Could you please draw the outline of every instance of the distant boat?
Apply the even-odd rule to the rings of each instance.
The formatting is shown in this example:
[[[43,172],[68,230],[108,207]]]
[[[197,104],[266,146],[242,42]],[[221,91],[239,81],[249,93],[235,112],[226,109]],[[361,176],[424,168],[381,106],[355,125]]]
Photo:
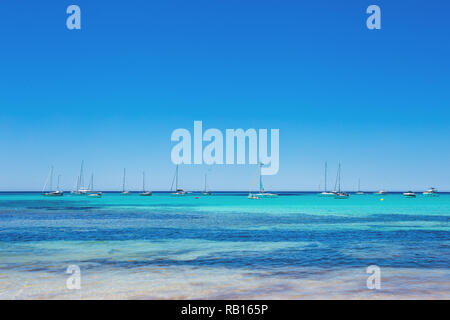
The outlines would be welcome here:
[[[88,189],[90,190],[92,190],[87,192],[87,196],[93,198],[98,198],[102,197],[102,192],[91,191],[94,190],[94,174],[91,175],[91,176],[91,180]]]
[[[126,189],[126,170],[124,167],[123,174],[123,181],[122,190],[121,194],[124,195],[131,195],[131,192],[127,190]]]
[[[212,192],[208,191],[207,186],[207,176],[205,173],[204,178],[204,189],[202,194],[206,196],[208,196],[212,194],[210,193]]]
[[[263,186],[262,177],[262,169],[263,163],[260,163],[259,168],[259,178],[260,189],[258,194],[256,194],[257,197],[262,198],[273,198],[278,197],[278,194],[270,193],[265,191]]]
[[[145,172],[142,172],[142,193],[141,191],[140,196],[152,196],[152,192],[150,191],[146,191],[145,186]]]
[[[44,196],[63,196],[64,194],[64,192],[60,190],[59,189],[60,179],[60,175],[58,175],[58,181],[56,190],[52,191],[53,189],[53,171],[54,169],[52,165],[50,171],[50,172],[45,184],[44,185],[42,192]],[[49,192],[46,192],[47,184],[49,181]]]
[[[64,194],[63,192],[59,191],[53,191],[55,192],[44,193],[44,196],[63,196]]]
[[[319,196],[324,197],[333,197],[337,194],[335,192],[331,192],[327,191],[327,162],[325,162],[325,166],[324,173],[325,171],[324,186],[324,191],[319,194]]]
[[[349,194],[341,191],[341,165],[339,162],[338,171],[338,189],[335,195],[335,198],[338,199],[345,199],[349,198]]]
[[[94,198],[101,198],[102,196],[102,192],[91,192],[87,194],[87,197]]]
[[[364,191],[363,193],[360,189],[360,179],[358,179],[358,191],[355,193],[358,195],[364,195]]]
[[[257,178],[257,175],[256,175],[251,185],[249,192],[248,199],[255,199],[253,200],[259,199],[259,197],[252,193],[252,190]]]
[[[417,197],[416,196],[415,193],[411,191],[409,191],[402,194],[406,197],[413,198]]]
[[[265,191],[263,186],[262,177],[262,166],[265,164],[261,163],[259,165],[259,193],[256,194],[252,194],[251,190],[249,194],[249,199],[271,198],[275,198],[278,197],[278,194],[270,193]]]
[[[435,188],[431,188],[426,191],[422,193],[424,194],[422,195],[427,196],[439,196],[439,194],[438,194],[436,189]]]
[[[77,176],[77,181],[75,191],[72,192],[72,194],[79,195],[85,195],[90,191],[89,188],[85,188],[84,183],[84,161],[81,162],[80,173],[78,177]]]
[[[374,193],[374,194],[379,195],[385,195],[386,193],[386,191],[382,190],[379,191]]]
[[[171,195],[176,196],[184,196],[188,193],[187,192],[180,188],[179,189],[178,182],[178,165],[176,165],[175,175],[173,180],[172,183],[171,190],[173,190],[173,185],[175,180],[175,191],[171,193]]]

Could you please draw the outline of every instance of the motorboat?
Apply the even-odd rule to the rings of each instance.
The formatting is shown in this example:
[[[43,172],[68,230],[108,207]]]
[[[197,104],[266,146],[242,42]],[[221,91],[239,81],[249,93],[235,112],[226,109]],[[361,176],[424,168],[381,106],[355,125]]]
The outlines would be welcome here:
[[[414,192],[410,191],[403,193],[403,196],[411,198],[415,198],[416,196]]]
[[[102,192],[89,192],[87,195],[87,197],[94,198],[101,198],[102,196]]]
[[[422,195],[427,196],[439,196],[436,189],[435,188],[431,188],[426,191],[422,193],[424,194]]]

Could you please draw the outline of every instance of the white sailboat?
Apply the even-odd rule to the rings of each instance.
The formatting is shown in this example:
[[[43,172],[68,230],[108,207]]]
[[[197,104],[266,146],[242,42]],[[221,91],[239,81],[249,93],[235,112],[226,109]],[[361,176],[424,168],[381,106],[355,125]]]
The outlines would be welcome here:
[[[204,189],[202,194],[206,196],[208,196],[212,194],[210,193],[212,192],[208,191],[207,186],[207,174],[205,174],[204,177]]]
[[[42,192],[44,196],[63,196],[64,194],[64,192],[60,190],[59,189],[60,179],[60,175],[58,175],[58,182],[56,190],[53,191],[53,171],[54,169],[52,165],[50,171],[50,172],[48,177],[44,185]],[[48,181],[49,183],[49,187],[50,191],[47,192],[45,191],[47,187]]]
[[[385,195],[386,193],[386,191],[385,190],[381,190],[377,192],[374,193],[377,195]]]
[[[260,186],[259,193],[255,194],[256,197],[261,198],[273,198],[278,197],[278,194],[270,193],[265,191],[263,186],[262,177],[262,169],[263,163],[260,163],[259,168],[259,182]]]
[[[175,180],[175,191],[170,194],[173,196],[184,196],[188,193],[187,192],[180,188],[179,189],[178,182],[178,165],[176,165],[175,175],[173,180],[172,183],[171,190],[173,190],[173,185]]]
[[[124,168],[123,173],[123,179],[122,190],[121,194],[124,195],[130,195],[131,193],[130,191],[126,190],[126,168]]]
[[[319,194],[319,196],[324,197],[333,197],[335,196],[335,192],[331,192],[327,191],[327,162],[325,162],[325,166],[324,173],[325,177],[324,178],[324,191]]]
[[[335,198],[338,199],[345,199],[349,198],[349,194],[341,191],[341,165],[339,162],[338,171],[338,189],[335,195]]]
[[[91,191],[94,190],[94,174],[91,174],[91,180],[88,189],[91,190],[87,192],[87,196],[93,198],[98,198],[102,197],[102,192]]]
[[[141,191],[140,196],[152,196],[152,192],[150,191],[146,191],[145,184],[145,173],[143,170],[142,175],[142,193]]]
[[[358,191],[355,193],[358,195],[364,195],[364,191],[363,193],[360,189],[360,179],[358,179]]]
[[[248,199],[250,199],[255,200],[260,199],[257,195],[252,193],[253,187],[255,183],[258,176],[258,174],[256,174],[249,191]]]
[[[77,181],[75,191],[72,192],[72,194],[79,195],[86,195],[90,190],[84,186],[84,161],[81,162],[80,173],[78,177],[77,176]]]

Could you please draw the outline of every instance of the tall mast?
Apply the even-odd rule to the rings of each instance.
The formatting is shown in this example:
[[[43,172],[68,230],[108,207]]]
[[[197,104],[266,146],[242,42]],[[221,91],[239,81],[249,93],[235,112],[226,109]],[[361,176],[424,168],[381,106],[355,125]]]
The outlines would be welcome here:
[[[336,191],[338,187],[339,177],[339,169],[340,171],[339,167],[338,170],[336,174],[336,178],[334,187],[334,191]]]
[[[84,173],[83,171],[84,161],[83,159],[81,163],[80,176],[80,188],[83,188],[84,190]]]
[[[94,179],[94,175],[92,172],[91,177],[90,186],[89,190],[93,191],[94,189],[94,182],[93,184]]]
[[[78,176],[76,182],[76,186],[75,191],[78,192],[79,191],[80,177],[81,176]]]
[[[61,175],[58,175],[57,184],[57,190],[55,191],[59,191],[60,187],[60,179]]]
[[[124,168],[123,173],[123,186],[122,191],[125,192],[125,188],[126,174],[126,168]]]
[[[341,165],[339,162],[338,175],[338,191],[340,194],[341,190]]]
[[[178,190],[178,164],[176,167],[176,186],[175,190]]]
[[[360,179],[358,179],[358,192],[360,192]]]
[[[204,192],[207,192],[207,185],[206,184],[207,174],[205,174],[204,177]]]
[[[51,166],[50,181],[50,191],[53,191],[53,166]]]
[[[327,192],[327,162],[325,162],[325,178],[324,187],[324,191]]]
[[[264,164],[260,163],[259,173],[260,181],[260,192],[264,192],[264,190],[262,180],[262,165]]]
[[[145,173],[143,170],[142,175],[142,192],[145,192]]]
[[[44,185],[42,191],[44,193],[46,191],[47,187],[51,174],[52,170],[50,170],[49,174],[48,174]]]

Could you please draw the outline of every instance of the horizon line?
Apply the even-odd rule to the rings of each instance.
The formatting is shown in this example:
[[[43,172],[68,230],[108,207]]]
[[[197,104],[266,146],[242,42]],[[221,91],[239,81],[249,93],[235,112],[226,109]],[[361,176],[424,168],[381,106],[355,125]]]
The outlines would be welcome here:
[[[264,190],[267,192],[293,193],[318,193],[325,192],[322,190]],[[260,192],[257,190],[250,191],[248,190],[208,190],[209,192],[214,193],[239,193]],[[44,193],[43,191],[35,190],[0,190],[0,193]],[[384,190],[386,194],[393,193],[403,193],[409,191],[416,193],[421,193],[427,190],[392,190],[390,191]],[[363,192],[366,194],[372,194],[377,192],[381,190],[353,190],[349,191],[344,191],[351,193]],[[91,192],[114,193],[123,193],[119,190],[95,190]],[[171,193],[176,192],[173,190],[148,190],[154,193]],[[191,193],[203,193],[205,190],[185,190],[186,192]],[[141,190],[127,190],[131,193],[139,193],[144,192]],[[437,191],[438,194],[443,194],[450,193],[450,191]],[[62,190],[62,192],[71,194],[72,190]]]

